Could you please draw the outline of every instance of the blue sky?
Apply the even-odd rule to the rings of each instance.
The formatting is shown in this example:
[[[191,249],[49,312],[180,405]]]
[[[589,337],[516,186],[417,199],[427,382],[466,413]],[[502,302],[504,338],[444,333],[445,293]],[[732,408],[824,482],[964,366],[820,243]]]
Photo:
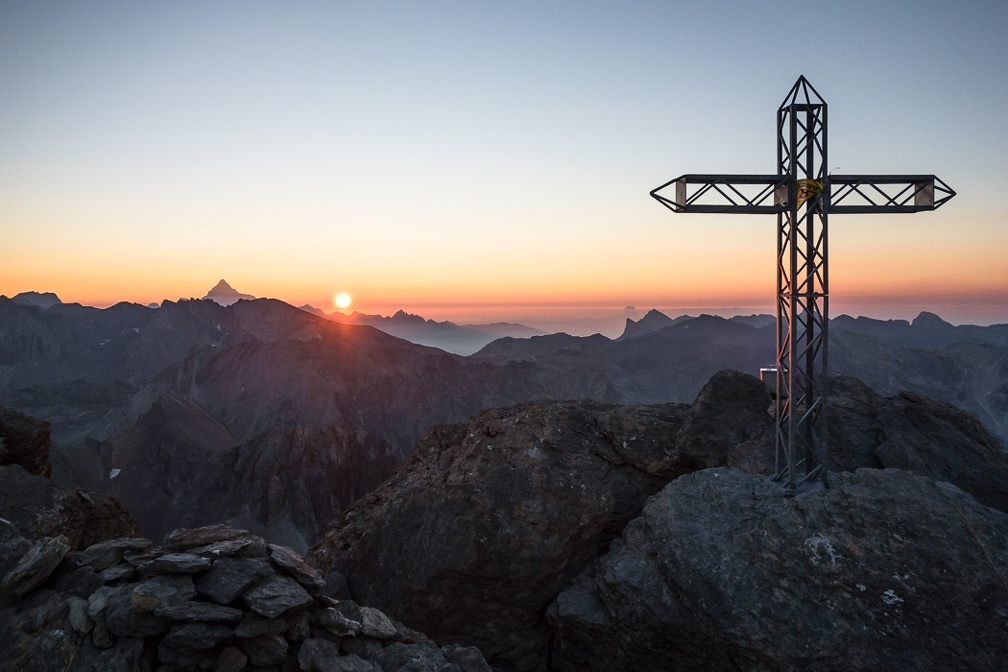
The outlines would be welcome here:
[[[918,306],[968,321],[1008,321],[1008,208],[1001,194],[1008,163],[1008,3],[1002,1],[790,3],[568,2],[335,2],[267,3],[7,2],[0,5],[0,218],[0,294],[49,290],[88,304],[200,296],[223,276],[241,291],[330,308],[335,291],[349,291],[362,312],[388,312],[400,307],[436,318],[437,306],[535,304],[661,307],[773,305],[773,222],[763,218],[675,216],[647,197],[652,187],[685,172],[773,172],[775,111],[797,77],[804,74],[830,105],[830,165],[849,173],[935,173],[959,193],[938,212],[907,216],[831,218],[833,311],[912,318]]]

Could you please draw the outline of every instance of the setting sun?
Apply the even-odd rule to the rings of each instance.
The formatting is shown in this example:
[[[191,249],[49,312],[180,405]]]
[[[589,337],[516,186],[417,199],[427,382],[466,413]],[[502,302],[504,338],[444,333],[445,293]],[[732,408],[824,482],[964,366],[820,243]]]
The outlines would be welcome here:
[[[346,309],[351,305],[352,301],[352,297],[348,294],[344,292],[339,292],[335,297],[334,302],[336,307],[340,309]]]

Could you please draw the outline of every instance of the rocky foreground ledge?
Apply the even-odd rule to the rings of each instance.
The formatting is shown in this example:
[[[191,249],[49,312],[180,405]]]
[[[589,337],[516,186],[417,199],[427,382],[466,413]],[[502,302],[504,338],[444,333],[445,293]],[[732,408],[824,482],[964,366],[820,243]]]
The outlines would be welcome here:
[[[425,636],[390,619],[380,611],[343,598],[341,576],[332,574],[328,582],[289,548],[268,543],[260,537],[222,525],[173,531],[159,546],[144,538],[121,538],[101,542],[74,552],[65,537],[46,537],[30,545],[4,520],[0,525],[0,544],[6,552],[25,551],[0,582],[0,670],[66,671],[147,670],[299,670],[307,672],[489,672],[490,668],[475,647],[437,646]]]
[[[566,672],[699,670],[742,671],[1006,670],[1008,661],[1008,515],[983,505],[952,484],[894,469],[870,469],[831,474],[831,489],[813,488],[790,497],[766,478],[720,467],[682,476],[651,499],[607,553],[588,565],[549,607],[547,618],[554,636],[550,669]]]

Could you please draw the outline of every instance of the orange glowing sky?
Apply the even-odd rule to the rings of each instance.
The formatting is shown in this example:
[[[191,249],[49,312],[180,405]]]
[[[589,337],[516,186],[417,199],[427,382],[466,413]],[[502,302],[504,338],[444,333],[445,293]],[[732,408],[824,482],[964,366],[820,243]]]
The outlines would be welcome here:
[[[608,329],[646,311],[773,311],[775,247],[773,217],[674,215],[648,197],[648,190],[683,172],[772,173],[775,111],[798,75],[804,73],[830,105],[830,163],[849,173],[935,173],[959,193],[936,213],[878,216],[847,215],[830,218],[831,312],[909,319],[927,309],[955,322],[1008,322],[1008,202],[1001,193],[1008,170],[1008,76],[1004,68],[977,68],[979,62],[1008,62],[1008,3],[972,3],[959,7],[931,1],[802,6],[802,22],[829,27],[824,34],[794,29],[785,41],[771,38],[794,3],[744,8],[735,3],[682,7],[672,3],[369,3],[273,8],[245,3],[179,4],[3,3],[0,10],[0,228],[0,294],[52,290],[64,301],[103,306],[123,300],[146,303],[202,296],[222,277],[240,292],[333,310],[338,291],[354,297],[350,310],[387,315],[400,308],[438,320],[571,319],[571,333]],[[797,63],[792,54],[824,52],[830,56]]]

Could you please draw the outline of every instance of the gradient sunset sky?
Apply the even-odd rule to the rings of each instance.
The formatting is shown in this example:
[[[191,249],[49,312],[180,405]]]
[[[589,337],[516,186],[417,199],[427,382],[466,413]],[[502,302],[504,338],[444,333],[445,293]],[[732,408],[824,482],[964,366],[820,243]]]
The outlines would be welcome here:
[[[438,320],[520,319],[524,311],[610,311],[620,322],[628,304],[639,309],[773,312],[775,239],[773,216],[675,215],[647,196],[652,188],[684,172],[772,173],[776,167],[775,110],[802,73],[829,104],[830,165],[841,173],[935,173],[959,194],[937,212],[912,215],[837,215],[830,218],[831,312],[906,319],[928,309],[958,323],[1008,323],[1008,3],[1003,0],[824,2],[63,2],[3,0],[0,11],[0,294],[51,290],[64,301],[100,306],[202,296],[222,277],[241,292],[332,310],[335,293],[348,292],[361,312],[389,314],[399,308]]]

